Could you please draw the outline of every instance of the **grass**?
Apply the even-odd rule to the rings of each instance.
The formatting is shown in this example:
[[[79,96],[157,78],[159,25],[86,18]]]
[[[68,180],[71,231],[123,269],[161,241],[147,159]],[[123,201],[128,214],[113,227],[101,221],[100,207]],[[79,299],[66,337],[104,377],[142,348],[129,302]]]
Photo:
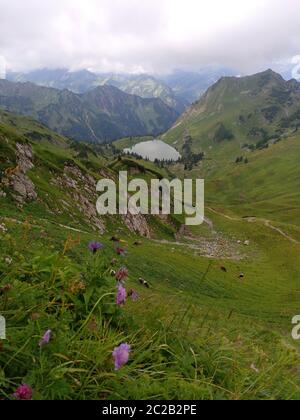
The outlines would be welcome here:
[[[149,217],[148,223],[156,240],[142,239],[126,229],[120,218],[105,218],[106,234],[100,236],[78,209],[69,189],[62,189],[53,183],[53,177],[62,176],[66,161],[76,166],[84,176],[100,177],[103,169],[113,176],[121,169],[131,168],[142,170],[140,176],[147,180],[154,176],[166,176],[152,164],[130,159],[112,161],[104,155],[87,154],[93,163],[90,167],[64,139],[32,141],[22,135],[29,121],[16,119],[14,128],[7,123],[1,130],[1,172],[15,164],[15,141],[29,141],[33,148],[35,167],[28,174],[36,186],[40,200],[17,207],[11,196],[0,197],[0,223],[6,227],[0,230],[0,289],[10,283],[11,289],[0,294],[0,314],[7,318],[7,341],[0,342],[0,398],[10,399],[20,383],[26,383],[33,387],[33,399],[87,400],[110,399],[226,399],[235,400],[258,399],[299,399],[299,343],[291,339],[292,319],[299,311],[299,244],[284,236],[279,230],[300,241],[297,215],[298,195],[297,159],[299,138],[290,138],[263,151],[252,153],[249,165],[237,166],[231,161],[232,143],[222,145],[212,157],[185,175],[194,177],[203,176],[207,179],[206,215],[213,224],[191,228],[192,238],[174,239],[178,219],[171,224]],[[136,288],[140,297],[136,303],[128,299],[125,306],[120,308],[115,304],[116,280],[112,272],[125,265],[130,269],[126,289]],[[224,248],[230,243],[237,258],[211,257],[200,248],[201,241],[224,241]],[[119,371],[114,370],[112,352],[116,346],[127,341],[132,347],[129,362]],[[125,258],[118,257],[110,240],[111,235],[120,235],[127,253]],[[105,243],[105,249],[93,257],[87,249],[88,242],[95,239]],[[39,349],[39,340],[49,327],[53,332],[49,345]],[[183,168],[179,165],[171,168],[172,172],[183,176]],[[139,284],[139,276],[150,283],[149,290]],[[257,220],[250,223],[242,216],[256,216]],[[60,204],[62,199],[70,205],[68,210]],[[277,231],[264,222],[267,217]],[[134,243],[138,240],[142,242],[138,247]],[[198,242],[200,247],[190,248]]]
[[[298,396],[297,378],[293,371],[299,354],[284,342],[279,332],[262,321],[261,313],[244,314],[238,307],[235,313],[229,313],[230,304],[226,303],[232,293],[239,293],[240,299],[246,303],[238,285],[227,291],[228,283],[223,278],[217,281],[216,266],[205,276],[207,260],[189,258],[189,264],[195,271],[188,276],[183,268],[187,256],[174,255],[163,265],[168,248],[147,243],[139,248],[128,245],[128,260],[119,259],[116,266],[109,266],[115,252],[106,240],[106,250],[94,257],[86,250],[87,237],[68,239],[64,230],[49,233],[43,240],[36,228],[9,223],[7,234],[1,236],[1,254],[12,256],[13,264],[6,266],[1,259],[1,286],[10,282],[12,289],[1,301],[1,312],[7,317],[8,341],[4,342],[0,357],[2,369],[0,396],[9,399],[19,383],[26,382],[34,388],[34,399],[179,399],[253,399],[294,398]],[[125,264],[131,269],[127,287],[137,288],[141,299],[136,303],[128,301],[125,307],[119,308],[114,304],[115,282],[109,271]],[[123,341],[133,345],[129,363],[120,371],[114,372],[111,351]],[[51,328],[53,336],[48,346],[40,350],[38,343],[44,331]],[[140,273],[150,279],[151,289],[147,290],[137,284],[137,277]],[[17,237],[22,237],[30,246],[25,250]],[[79,287],[81,280],[86,284],[85,290]],[[136,267],[143,254],[143,263]],[[202,284],[196,276],[198,269]]]

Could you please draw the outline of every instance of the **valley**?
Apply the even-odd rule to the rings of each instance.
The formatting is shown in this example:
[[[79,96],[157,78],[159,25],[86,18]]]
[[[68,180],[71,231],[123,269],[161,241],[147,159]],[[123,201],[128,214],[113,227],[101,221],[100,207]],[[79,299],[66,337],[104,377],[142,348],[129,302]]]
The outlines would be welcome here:
[[[152,162],[136,156],[126,156],[122,151],[154,137],[138,137],[122,131],[115,142],[77,142],[62,129],[53,130],[30,118],[0,110],[0,311],[7,318],[8,339],[0,353],[1,379],[0,398],[9,398],[17,384],[25,381],[33,386],[36,399],[223,399],[238,400],[261,399],[299,399],[300,342],[292,339],[292,318],[299,313],[300,239],[299,213],[300,197],[298,112],[300,92],[297,82],[286,82],[274,72],[269,71],[245,78],[223,78],[211,87],[202,98],[158,134],[160,139],[178,150],[183,158],[177,162]],[[205,223],[199,226],[185,226],[182,216],[99,216],[96,212],[96,183],[101,179],[117,180],[119,171],[127,170],[131,179],[138,177],[150,182],[152,178],[205,178]],[[135,290],[139,297],[136,301],[127,298],[126,305],[117,306],[115,302],[116,276],[123,267],[127,267],[126,290]],[[131,344],[130,362],[120,371],[113,371],[111,352],[121,342]],[[1,103],[18,114],[25,97],[15,92],[12,100],[5,102],[1,93]],[[43,332],[50,328],[54,336],[46,349],[40,350],[36,344]],[[88,248],[90,241],[99,241],[104,247],[92,254]],[[50,93],[61,104],[60,93],[47,87],[43,102]],[[92,92],[88,95],[92,104],[97,102],[99,96]],[[33,101],[39,103],[41,97],[38,92]]]

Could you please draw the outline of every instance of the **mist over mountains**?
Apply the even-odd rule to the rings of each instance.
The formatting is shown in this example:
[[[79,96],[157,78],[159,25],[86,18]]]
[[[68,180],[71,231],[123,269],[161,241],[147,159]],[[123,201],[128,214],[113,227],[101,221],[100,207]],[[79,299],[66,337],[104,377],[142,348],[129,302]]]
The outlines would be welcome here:
[[[197,72],[178,70],[166,75],[161,75],[155,76],[146,74],[106,73],[94,73],[87,70],[71,71],[67,69],[40,69],[26,73],[20,73],[9,71],[6,76],[7,80],[14,82],[30,82],[41,86],[50,87],[58,89],[67,89],[77,93],[84,93],[98,86],[107,85],[112,85],[127,93],[137,95],[144,98],[160,98],[169,106],[173,108],[179,113],[183,112],[186,107],[198,99],[206,90],[210,86],[223,76],[232,76],[236,75],[236,71],[225,68],[219,67],[207,67]]]

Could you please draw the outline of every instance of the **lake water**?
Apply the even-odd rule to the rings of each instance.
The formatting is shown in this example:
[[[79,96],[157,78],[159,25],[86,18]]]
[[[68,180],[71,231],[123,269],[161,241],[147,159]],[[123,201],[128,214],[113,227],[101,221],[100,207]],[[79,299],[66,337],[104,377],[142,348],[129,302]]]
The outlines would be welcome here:
[[[145,159],[149,159],[150,161],[161,160],[169,160],[178,161],[181,156],[177,150],[169,145],[160,140],[151,140],[153,141],[142,142],[137,144],[129,149],[124,149],[124,153],[134,153],[140,156]]]

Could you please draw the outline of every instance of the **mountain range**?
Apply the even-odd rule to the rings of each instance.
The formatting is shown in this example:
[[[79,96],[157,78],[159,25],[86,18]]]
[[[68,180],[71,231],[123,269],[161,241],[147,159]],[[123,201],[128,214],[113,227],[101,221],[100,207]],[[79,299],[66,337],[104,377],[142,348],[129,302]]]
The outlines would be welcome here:
[[[68,90],[62,90],[40,86],[32,83],[16,83],[5,80],[0,80],[0,107],[8,111],[32,117],[59,133],[77,140],[82,140],[99,143],[128,136],[157,135],[167,130],[177,118],[179,114],[167,105],[159,98],[143,98],[123,92],[117,88],[109,85],[99,86],[82,94],[77,94]]]
[[[87,70],[71,71],[67,69],[40,69],[25,73],[7,72],[7,80],[14,82],[30,82],[41,86],[50,87],[63,90],[67,89],[75,93],[84,93],[100,85],[112,85],[129,94],[135,94],[144,98],[151,98],[156,97],[161,99],[169,106],[175,109],[178,113],[182,113],[190,104],[199,99],[204,92],[221,77],[236,74],[233,70],[215,67],[216,68],[205,68],[198,72],[185,71],[177,70],[170,74],[166,75],[131,74],[105,73],[94,73]]]
[[[213,147],[219,143],[230,142],[236,144],[238,148],[245,146],[250,148],[259,147],[263,148],[297,131],[300,126],[300,83],[293,79],[289,81],[284,80],[282,76],[270,70],[261,73],[245,77],[224,77],[206,91],[200,100],[193,104],[179,119],[166,135],[165,139],[171,141],[179,138],[183,143],[184,133],[188,130],[198,147]]]

